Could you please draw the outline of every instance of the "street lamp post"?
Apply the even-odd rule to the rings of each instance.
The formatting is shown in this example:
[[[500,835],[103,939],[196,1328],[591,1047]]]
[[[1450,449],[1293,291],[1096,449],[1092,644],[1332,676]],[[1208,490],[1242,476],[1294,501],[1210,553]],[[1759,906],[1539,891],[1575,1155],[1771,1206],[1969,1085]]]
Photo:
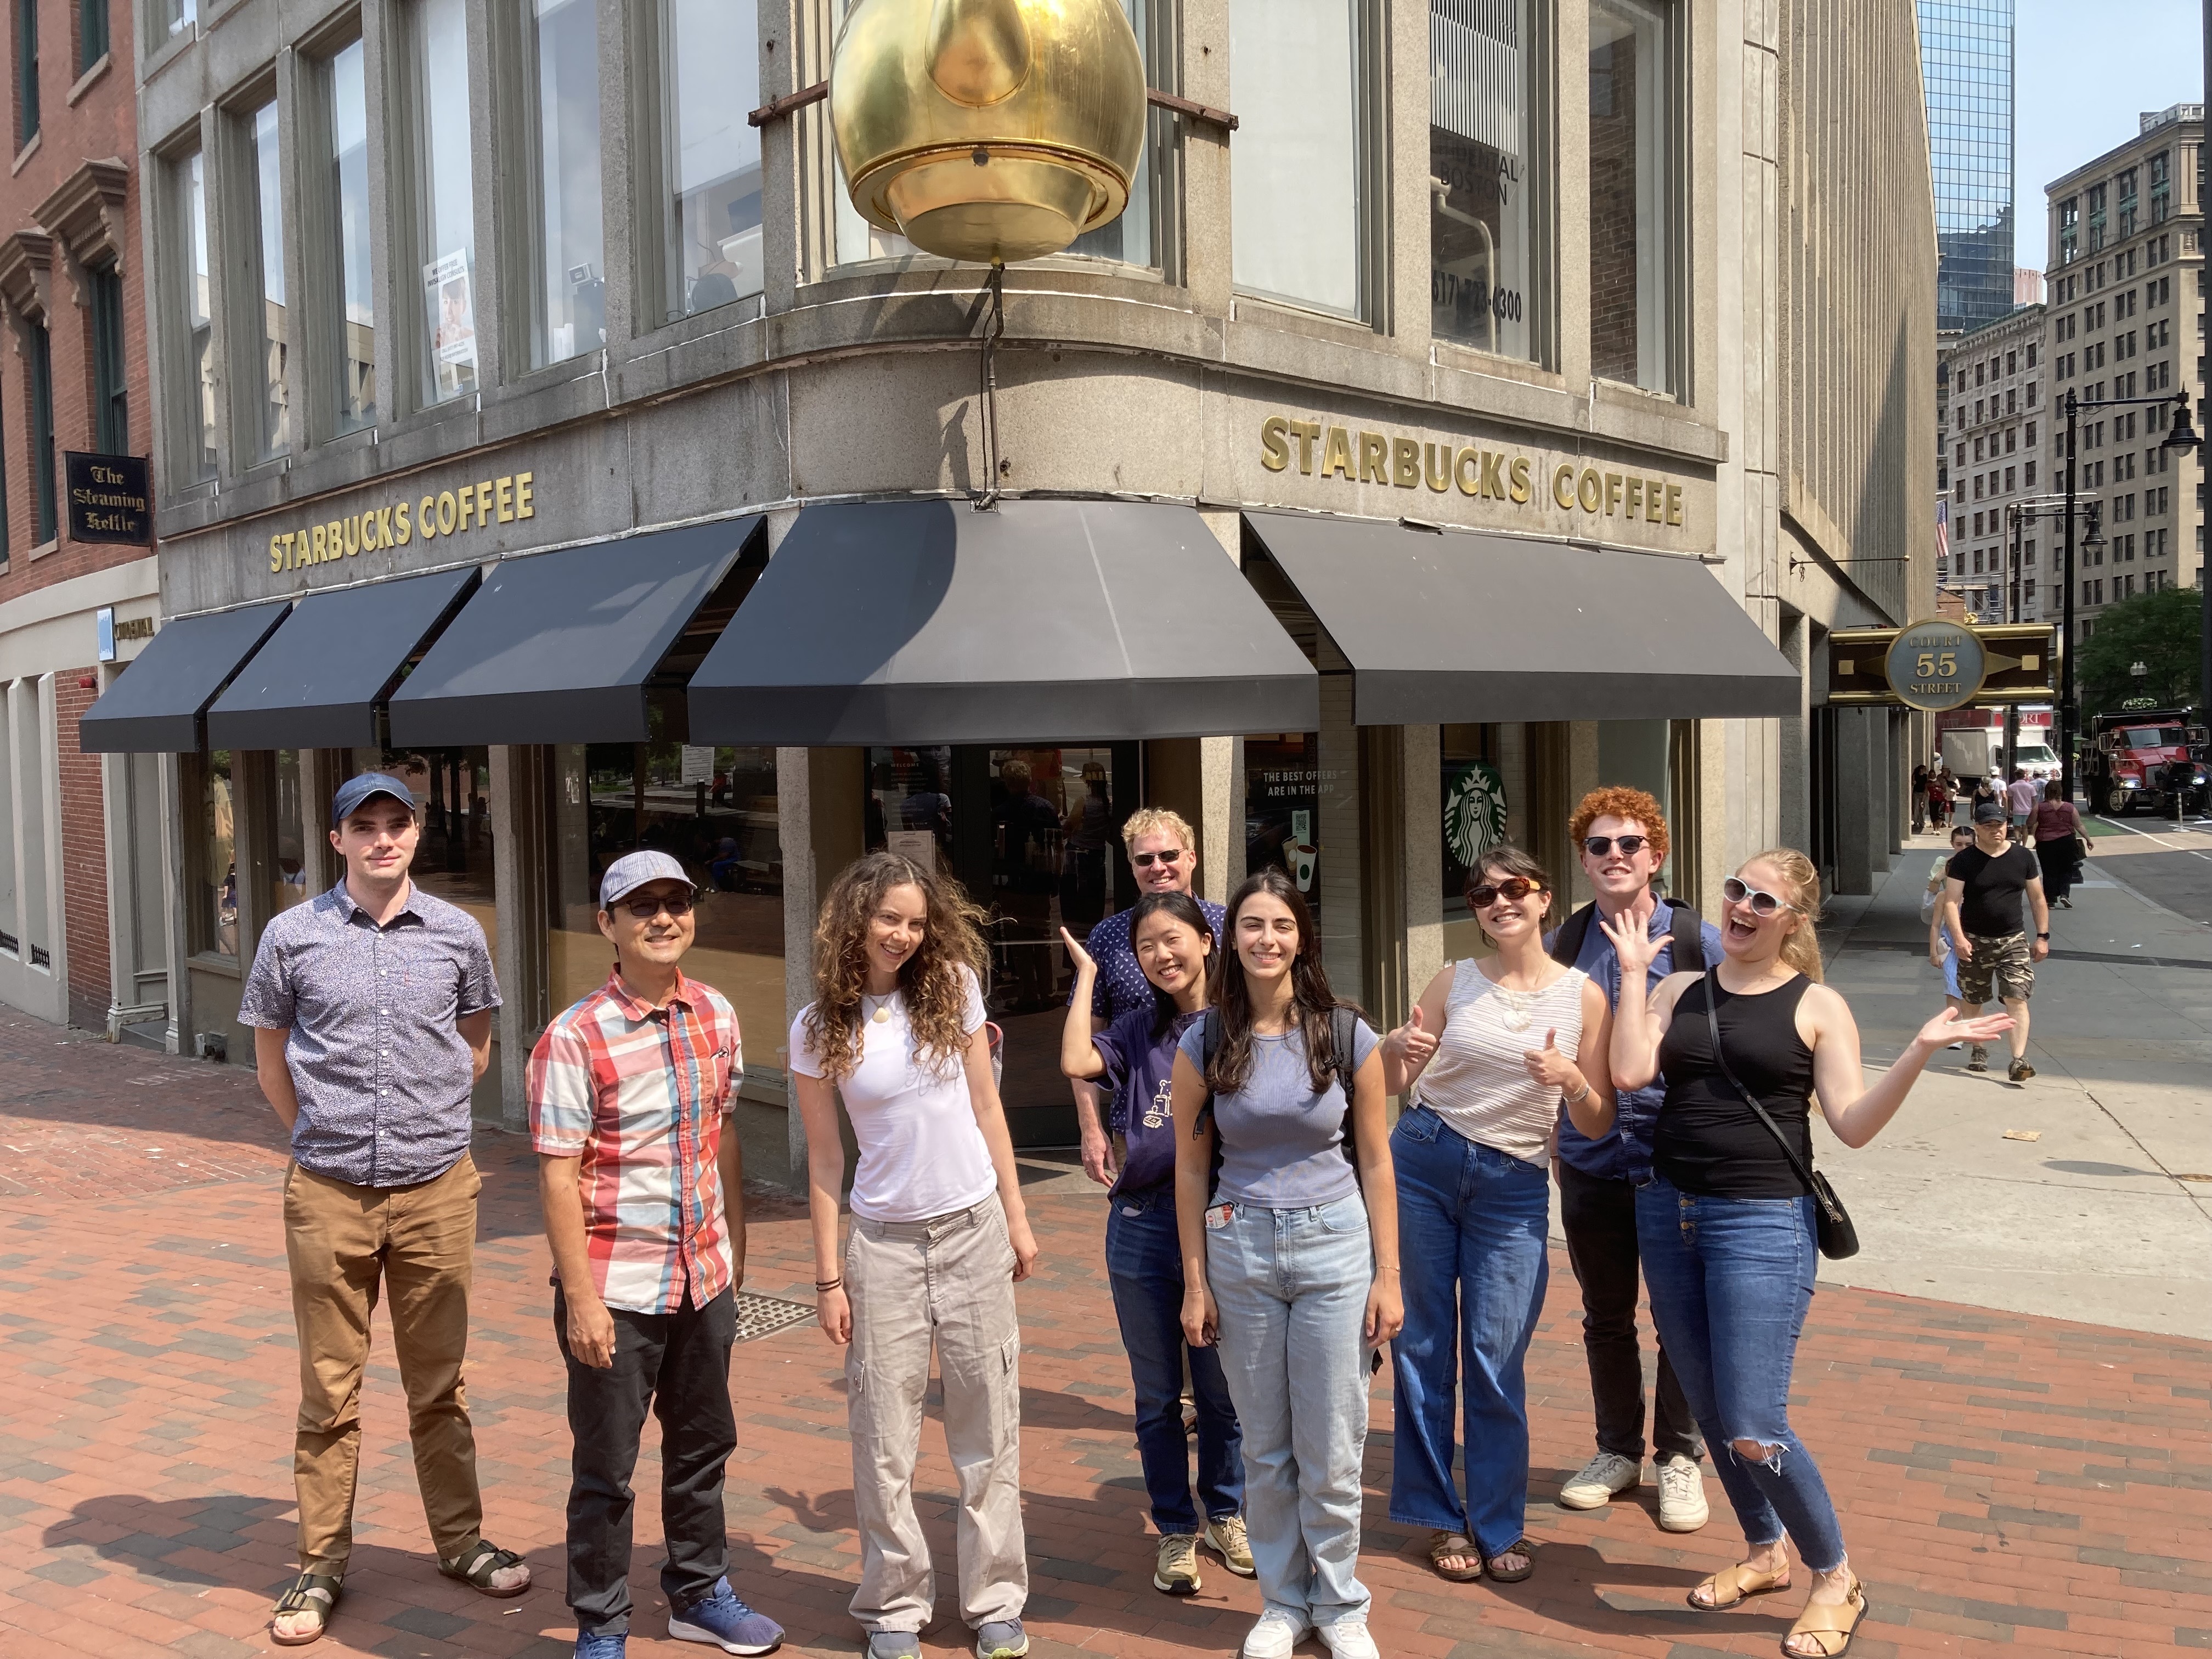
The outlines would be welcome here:
[[[2078,717],[2075,637],[2075,516],[2078,505],[2077,428],[2080,410],[2124,406],[2169,405],[2174,411],[2160,450],[2171,453],[2191,453],[2200,446],[2191,423],[2187,393],[2156,397],[2083,399],[2070,391],[2066,395],[2064,575],[2062,638],[2061,747],[2060,757],[2063,798],[2071,802],[2075,783],[2075,750]]]

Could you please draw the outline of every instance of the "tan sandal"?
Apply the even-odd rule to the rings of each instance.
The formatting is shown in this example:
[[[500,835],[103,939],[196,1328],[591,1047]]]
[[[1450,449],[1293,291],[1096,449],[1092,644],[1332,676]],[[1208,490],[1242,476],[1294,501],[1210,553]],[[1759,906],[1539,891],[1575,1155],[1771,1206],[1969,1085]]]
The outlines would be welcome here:
[[[1441,1577],[1452,1582],[1472,1582],[1481,1578],[1483,1568],[1479,1550],[1468,1534],[1438,1529],[1431,1533],[1426,1552],[1432,1569]],[[1472,1564],[1457,1569],[1448,1568],[1443,1564],[1446,1558],[1458,1557]]]
[[[1790,1640],[1802,1636],[1814,1638],[1822,1659],[1839,1659],[1845,1654],[1870,1606],[1863,1584],[1854,1575],[1846,1601],[1840,1604],[1809,1604],[1794,1625],[1782,1645],[1786,1659],[1813,1659],[1790,1646]]]
[[[1789,1589],[1789,1570],[1786,1565],[1775,1574],[1763,1573],[1741,1562],[1706,1578],[1685,1598],[1692,1609],[1702,1612],[1726,1610],[1752,1597]],[[1711,1601],[1698,1600],[1699,1591],[1709,1595]]]
[[[321,1639],[343,1593],[342,1580],[334,1576],[302,1572],[274,1606],[270,1627],[272,1640],[282,1646],[305,1646]],[[294,1633],[279,1632],[276,1627],[276,1620],[304,1613],[313,1615],[317,1621],[308,1629]]]

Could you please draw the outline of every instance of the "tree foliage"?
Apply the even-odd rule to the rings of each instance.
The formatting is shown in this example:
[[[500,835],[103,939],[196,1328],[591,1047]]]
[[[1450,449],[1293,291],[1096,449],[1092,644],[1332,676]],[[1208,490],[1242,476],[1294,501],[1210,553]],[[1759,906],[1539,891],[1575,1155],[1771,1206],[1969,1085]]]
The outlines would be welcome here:
[[[2106,608],[2097,618],[2094,634],[2081,644],[2077,672],[2079,694],[2085,715],[2116,710],[2130,698],[2148,697],[2160,708],[2189,708],[2200,702],[2199,676],[2203,594],[2196,588],[2167,588],[2131,598]],[[2130,670],[2140,660],[2148,672],[2138,678]]]

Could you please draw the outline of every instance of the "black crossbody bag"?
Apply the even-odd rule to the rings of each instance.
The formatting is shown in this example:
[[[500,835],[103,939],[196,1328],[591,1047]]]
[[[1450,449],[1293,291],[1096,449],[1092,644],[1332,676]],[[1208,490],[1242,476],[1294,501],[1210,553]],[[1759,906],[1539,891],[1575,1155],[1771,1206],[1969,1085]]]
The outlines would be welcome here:
[[[1852,1221],[1825,1176],[1810,1168],[1799,1156],[1761,1103],[1739,1080],[1729,1066],[1723,1047],[1717,1011],[1717,982],[1712,968],[1705,971],[1708,1025],[1716,1062],[1727,1082],[1752,1109],[1773,1137],[1799,1178],[1807,1184],[1815,1201],[1816,1237],[1821,1255],[1839,1261],[1855,1255],[1861,1247]]]

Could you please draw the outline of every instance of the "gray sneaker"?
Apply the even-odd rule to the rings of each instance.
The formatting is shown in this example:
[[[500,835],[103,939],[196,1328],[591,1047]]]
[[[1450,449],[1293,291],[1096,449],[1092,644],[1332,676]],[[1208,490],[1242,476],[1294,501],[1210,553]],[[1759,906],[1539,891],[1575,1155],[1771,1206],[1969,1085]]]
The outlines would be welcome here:
[[[1984,1073],[1988,1070],[1988,1057],[1986,1047],[1977,1043],[1971,1048],[1966,1069],[1970,1072]]]
[[[979,1628],[975,1647],[976,1659],[1018,1659],[1029,1651],[1029,1639],[1020,1620],[1017,1620],[988,1622]]]
[[[869,1659],[920,1659],[921,1650],[917,1632],[900,1631],[878,1631],[870,1634],[867,1650]]]

